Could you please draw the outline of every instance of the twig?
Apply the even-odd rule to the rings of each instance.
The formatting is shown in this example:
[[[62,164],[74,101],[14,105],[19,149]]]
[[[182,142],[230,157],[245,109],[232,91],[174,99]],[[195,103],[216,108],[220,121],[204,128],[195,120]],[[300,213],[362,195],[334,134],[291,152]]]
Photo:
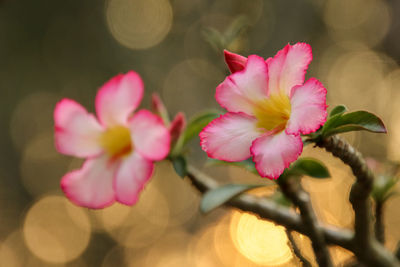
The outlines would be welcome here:
[[[395,252],[395,255],[398,260],[400,260],[400,241],[398,241]]]
[[[324,148],[335,156],[339,158],[352,169],[352,171],[356,178],[356,181],[353,185],[350,194],[350,201],[353,207],[355,214],[355,234],[354,239],[355,245],[353,251],[361,262],[368,266],[400,266],[400,265],[396,258],[377,242],[371,234],[371,202],[369,197],[371,192],[374,179],[372,172],[368,168],[361,154],[345,141],[337,136],[332,136],[317,143],[318,146]]]
[[[292,248],[293,252],[300,261],[302,262],[303,266],[304,267],[312,267],[311,263],[303,256],[292,235],[290,230],[286,229],[286,233],[290,244]]]
[[[384,230],[383,217],[383,211],[384,203],[383,203],[380,201],[376,201],[375,212],[376,221],[375,224],[375,236],[378,241],[382,244],[386,243],[385,242]]]
[[[310,238],[317,262],[318,262],[319,266],[333,266],[330,255],[323,233],[313,209],[311,205],[309,196],[302,188],[297,179],[284,178],[282,179],[278,179],[278,184],[285,195],[299,208],[302,221],[302,223],[308,230],[310,234],[309,237]]]
[[[283,207],[268,199],[258,197],[248,194],[243,194],[228,202],[226,205],[240,209],[240,210],[249,212],[254,214],[261,218],[272,221],[287,228],[288,229],[293,230],[305,235],[309,236],[309,229],[303,225],[300,216],[296,213],[287,208]],[[353,249],[353,245],[352,241],[354,234],[351,230],[339,229],[332,227],[321,227],[325,239],[327,243],[337,245],[352,251]],[[218,187],[218,183],[213,179],[190,165],[188,165],[187,168],[188,177],[196,188],[202,193],[206,192],[208,190]]]

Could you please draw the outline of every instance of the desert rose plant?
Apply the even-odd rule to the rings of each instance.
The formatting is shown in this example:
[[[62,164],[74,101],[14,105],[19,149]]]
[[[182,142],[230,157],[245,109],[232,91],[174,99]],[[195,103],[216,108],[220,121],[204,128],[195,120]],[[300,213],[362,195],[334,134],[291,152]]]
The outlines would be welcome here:
[[[167,109],[158,95],[152,95],[152,111],[140,110],[134,113],[143,97],[144,85],[139,75],[132,71],[116,76],[101,87],[95,99],[96,116],[87,112],[85,108],[73,100],[63,99],[56,106],[54,113],[56,147],[60,153],[86,159],[81,169],[66,174],[61,180],[61,186],[67,198],[77,205],[93,209],[105,208],[116,201],[126,205],[133,205],[138,201],[140,192],[151,177],[155,161],[169,160],[181,177],[187,177],[203,196],[199,209],[205,213],[223,205],[237,208],[274,222],[285,227],[294,252],[306,267],[311,265],[302,255],[291,235],[292,230],[310,237],[317,262],[321,266],[333,266],[328,246],[335,245],[351,251],[355,257],[349,266],[399,266],[400,250],[393,252],[384,247],[383,209],[385,201],[393,194],[393,188],[397,181],[393,175],[375,177],[360,153],[337,135],[341,133],[364,130],[375,133],[385,133],[386,129],[382,121],[375,115],[366,111],[348,112],[346,106],[338,105],[327,114],[326,96],[327,91],[323,84],[313,77],[305,81],[305,75],[312,58],[311,46],[304,43],[287,45],[274,56],[266,59],[256,55],[246,57],[224,50],[226,62],[231,73],[216,89],[215,98],[226,113],[204,111],[186,121],[184,113],[178,113],[171,122]],[[321,224],[314,211],[308,194],[301,186],[300,179],[304,175],[322,179],[330,177],[329,172],[321,161],[310,158],[299,158],[305,145],[310,144],[324,148],[350,167],[356,179],[352,187],[349,198],[355,213],[354,229],[343,229]],[[245,191],[263,185],[243,184],[219,185],[216,180],[206,175],[187,162],[187,143],[196,136],[200,136],[200,145],[214,164],[229,164],[243,167],[263,178],[275,180],[284,200],[253,196]],[[375,204],[376,223],[374,228],[372,217],[372,200]]]

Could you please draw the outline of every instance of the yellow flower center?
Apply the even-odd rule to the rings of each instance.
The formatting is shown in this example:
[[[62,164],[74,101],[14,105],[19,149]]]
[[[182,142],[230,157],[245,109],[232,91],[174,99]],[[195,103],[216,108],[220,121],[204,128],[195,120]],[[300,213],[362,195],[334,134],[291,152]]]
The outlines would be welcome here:
[[[128,154],[133,150],[133,146],[129,129],[125,127],[121,126],[116,126],[107,130],[101,135],[100,139],[100,143],[108,155],[112,158],[118,158]]]
[[[256,103],[254,110],[254,114],[258,121],[257,123],[257,127],[270,131],[272,130],[281,131],[286,128],[286,124],[290,117],[291,107],[289,98],[286,94],[282,93],[270,95],[268,99],[262,100]]]

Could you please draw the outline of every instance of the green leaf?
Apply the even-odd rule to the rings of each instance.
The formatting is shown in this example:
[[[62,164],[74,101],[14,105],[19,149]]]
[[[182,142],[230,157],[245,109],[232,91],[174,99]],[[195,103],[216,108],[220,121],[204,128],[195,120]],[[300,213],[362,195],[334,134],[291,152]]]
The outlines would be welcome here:
[[[189,141],[195,137],[197,137],[201,130],[214,119],[218,117],[221,113],[217,111],[205,111],[194,116],[189,122],[182,136],[183,136],[183,145],[184,145]]]
[[[214,28],[210,28],[207,28],[202,31],[203,38],[208,42],[215,51],[219,52],[223,50],[225,45],[225,39],[223,35],[219,31]]]
[[[257,175],[259,175],[255,167],[255,163],[250,159],[244,160],[245,161],[233,162],[222,161],[220,160],[208,158],[208,164],[213,165],[225,165],[236,166],[241,167]]]
[[[284,174],[285,176],[296,175],[306,175],[315,178],[329,178],[330,174],[328,170],[324,164],[320,161],[315,159],[309,158],[300,158],[294,163],[292,165]]]
[[[265,186],[263,185],[257,185],[235,184],[229,184],[210,190],[205,193],[202,199],[200,204],[200,208],[201,212],[206,213],[224,204],[235,197],[244,192],[255,188]]]
[[[292,202],[280,191],[276,191],[271,197],[272,200],[278,204],[286,207],[290,207],[292,206]]]
[[[386,129],[381,119],[375,115],[369,112],[365,111],[358,111],[345,114],[337,114],[329,118],[325,124],[323,128],[322,133],[323,137],[326,137],[340,133],[352,131],[357,131],[364,130],[376,133],[386,133]]]
[[[225,41],[224,48],[228,48],[229,45],[239,38],[242,33],[248,28],[249,24],[249,22],[246,16],[241,15],[234,19],[227,29],[224,33],[224,39]]]
[[[342,105],[337,105],[339,106],[334,107],[331,111],[329,115],[329,117],[331,117],[338,114],[342,114],[347,111],[347,110],[346,106]]]
[[[375,201],[383,203],[384,202],[391,197],[398,194],[399,193],[394,190],[395,186],[399,180],[397,177],[388,176],[382,175],[378,175],[380,176],[376,176],[371,194],[373,198]]]
[[[177,174],[182,178],[184,178],[187,174],[187,164],[185,159],[183,156],[180,156],[173,158],[172,162],[173,164],[173,166]]]

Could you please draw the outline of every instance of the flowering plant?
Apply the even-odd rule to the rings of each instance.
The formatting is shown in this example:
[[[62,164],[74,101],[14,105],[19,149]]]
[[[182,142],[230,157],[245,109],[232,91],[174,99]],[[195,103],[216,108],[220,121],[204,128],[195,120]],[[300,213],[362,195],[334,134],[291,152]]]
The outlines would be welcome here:
[[[399,266],[398,259],[382,246],[384,239],[382,217],[383,204],[392,195],[397,179],[390,177],[378,183],[360,153],[336,135],[341,133],[364,130],[376,133],[385,133],[386,129],[382,121],[375,115],[366,111],[348,112],[346,106],[338,105],[327,114],[326,96],[327,90],[315,77],[305,81],[306,70],[312,59],[311,47],[304,43],[288,44],[274,56],[265,60],[257,55],[243,56],[225,51],[225,59],[231,73],[216,89],[216,100],[227,112],[222,115],[218,112],[203,112],[186,121],[184,113],[179,112],[171,122],[166,108],[157,94],[152,96],[152,112],[144,109],[134,113],[143,98],[143,83],[139,75],[132,71],[114,77],[100,88],[95,100],[96,117],[75,101],[65,98],[57,104],[54,112],[56,148],[60,153],[86,159],[81,169],[67,173],[61,180],[61,187],[67,197],[77,205],[94,209],[103,208],[116,201],[128,205],[135,204],[146,183],[151,177],[155,161],[166,159],[171,161],[177,173],[183,177],[188,177],[195,187],[204,194],[199,209],[206,213],[222,205],[229,205],[255,214],[264,219],[271,220],[285,227],[294,252],[306,265],[307,261],[296,248],[296,244],[291,235],[292,229],[310,237],[317,262],[322,266],[332,266],[328,245],[337,245],[349,250],[366,266]],[[312,207],[308,193],[302,187],[298,179],[305,175],[321,179],[330,177],[329,171],[322,162],[309,158],[299,158],[304,146],[312,143],[327,150],[350,167],[356,177],[349,198],[355,213],[354,231],[321,225]],[[217,182],[186,162],[187,143],[199,135],[202,148],[214,162],[240,166],[260,176],[276,180],[277,194],[270,198],[258,197],[245,192],[264,184],[230,184],[219,186]],[[376,216],[375,237],[371,233],[371,207],[370,194],[376,203]],[[298,213],[290,208],[297,207]]]

